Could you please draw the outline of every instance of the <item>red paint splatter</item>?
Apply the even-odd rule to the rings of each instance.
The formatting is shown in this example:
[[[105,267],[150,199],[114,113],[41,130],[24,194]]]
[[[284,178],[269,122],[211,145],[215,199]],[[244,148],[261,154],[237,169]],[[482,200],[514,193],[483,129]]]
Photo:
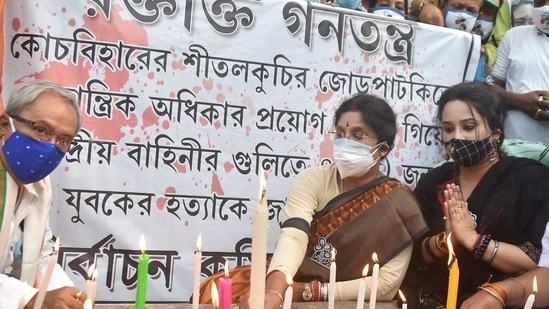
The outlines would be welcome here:
[[[221,186],[221,184],[219,180],[219,177],[216,172],[212,176],[211,188],[211,192],[214,193],[216,193],[218,195],[224,195],[224,192]]]

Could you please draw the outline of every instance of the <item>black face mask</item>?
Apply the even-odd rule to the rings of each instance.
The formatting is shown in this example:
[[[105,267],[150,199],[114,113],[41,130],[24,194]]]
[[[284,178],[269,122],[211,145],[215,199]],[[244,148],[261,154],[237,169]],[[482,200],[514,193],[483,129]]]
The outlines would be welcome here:
[[[454,159],[454,161],[462,166],[468,167],[476,164],[486,157],[489,153],[492,148],[490,141],[490,137],[477,141],[466,140],[458,139],[452,139],[445,143],[446,150],[450,156]]]

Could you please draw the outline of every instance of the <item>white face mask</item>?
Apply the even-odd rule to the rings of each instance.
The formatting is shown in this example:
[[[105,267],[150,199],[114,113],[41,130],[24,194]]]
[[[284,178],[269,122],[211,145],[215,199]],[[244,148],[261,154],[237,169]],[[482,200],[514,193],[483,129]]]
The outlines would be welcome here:
[[[484,42],[487,40],[491,33],[494,26],[494,20],[479,17],[476,21],[476,22],[472,31],[473,34],[477,34],[481,36],[481,41]]]
[[[391,7],[385,6],[379,6],[381,7],[376,7],[372,9],[372,13],[376,15],[379,15],[396,19],[401,20],[405,20],[405,16],[401,11]]]
[[[544,5],[546,6],[538,7],[533,7],[532,10],[532,19],[535,26],[538,30],[544,33],[549,34],[549,5]]]
[[[451,9],[446,5],[445,14],[445,27],[464,31],[471,32],[475,24],[478,14],[473,13],[465,10]]]
[[[373,155],[377,152],[378,148],[382,143],[375,145],[374,147],[364,144],[345,138],[342,138],[334,140],[334,157],[336,165],[342,179],[349,177],[357,177],[365,174],[377,163],[379,159],[374,159]],[[371,149],[376,148],[376,149],[372,154]]]

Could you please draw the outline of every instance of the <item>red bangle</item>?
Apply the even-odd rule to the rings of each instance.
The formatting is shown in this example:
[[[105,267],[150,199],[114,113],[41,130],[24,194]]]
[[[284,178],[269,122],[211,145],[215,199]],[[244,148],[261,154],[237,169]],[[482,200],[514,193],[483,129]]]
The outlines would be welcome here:
[[[310,283],[312,294],[313,294],[311,300],[313,302],[318,302],[320,297],[320,283],[318,280],[314,280],[310,282]]]

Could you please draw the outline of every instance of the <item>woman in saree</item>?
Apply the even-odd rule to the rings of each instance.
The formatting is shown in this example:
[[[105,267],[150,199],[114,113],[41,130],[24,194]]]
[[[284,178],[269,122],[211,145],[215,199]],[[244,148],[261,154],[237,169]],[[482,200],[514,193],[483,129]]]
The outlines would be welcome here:
[[[448,89],[438,101],[438,119],[442,126],[442,137],[448,157],[452,158],[454,162],[448,162],[430,171],[421,178],[414,191],[430,231],[416,242],[413,256],[403,288],[409,300],[408,308],[444,308],[447,298],[449,272],[447,267],[449,251],[447,240],[450,233],[452,246],[459,265],[459,286],[457,294],[457,308],[485,308],[522,307],[532,290],[532,272],[536,272],[542,249],[542,243],[549,218],[549,168],[535,160],[508,156],[500,151],[503,136],[504,102],[487,84],[469,82],[456,85]],[[543,289],[548,290],[547,277],[541,279]]]
[[[293,301],[327,301],[327,288],[329,280],[329,270],[333,251],[337,266],[335,300],[356,300],[363,270],[368,263],[370,271],[366,280],[366,299],[369,299],[373,264],[372,255],[376,253],[380,267],[377,294],[377,301],[388,301],[393,299],[402,281],[412,253],[413,241],[426,231],[426,226],[412,192],[400,182],[384,175],[379,168],[380,161],[384,159],[393,146],[396,133],[396,117],[390,106],[383,99],[367,94],[358,94],[343,102],[334,115],[335,130],[333,136],[335,163],[305,169],[296,176],[286,201],[283,222],[274,253],[267,271],[264,309],[277,309],[282,302],[287,285],[287,274],[293,278]],[[240,308],[248,309],[248,294],[240,298]]]

